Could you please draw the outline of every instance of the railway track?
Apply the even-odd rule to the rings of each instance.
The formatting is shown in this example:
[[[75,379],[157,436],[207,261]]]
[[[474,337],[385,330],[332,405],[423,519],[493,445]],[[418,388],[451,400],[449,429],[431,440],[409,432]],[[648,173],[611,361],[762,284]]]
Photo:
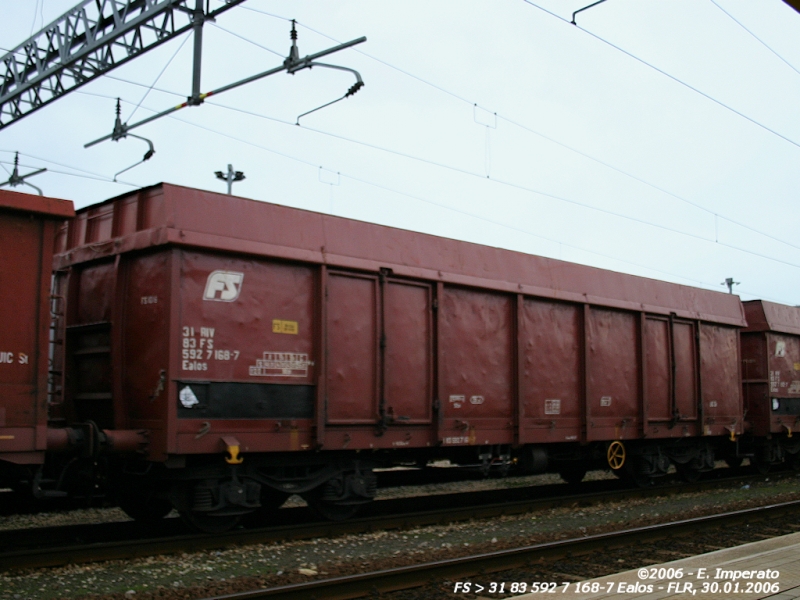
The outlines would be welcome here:
[[[761,478],[751,475],[722,478],[690,484],[672,484],[646,489],[625,489],[615,480],[591,482],[578,490],[565,485],[539,486],[454,494],[426,496],[378,501],[369,506],[361,518],[340,522],[315,522],[307,508],[281,509],[281,526],[250,530],[242,529],[216,535],[188,533],[179,519],[167,519],[152,525],[129,522],[23,530],[8,530],[0,532],[0,570],[12,570],[58,566],[71,563],[83,563],[206,550],[233,546],[325,537],[435,525],[525,513],[578,503],[585,506],[636,498],[670,495],[743,484]]]
[[[565,558],[573,558],[599,552],[606,554],[616,549],[651,544],[667,539],[697,534],[712,529],[727,529],[730,533],[734,527],[761,521],[772,523],[781,518],[796,518],[800,513],[800,500],[785,503],[649,526],[492,552],[367,573],[358,574],[207,598],[204,600],[306,600],[310,598],[324,598],[328,600],[343,600],[368,596],[372,597],[402,590],[430,587],[449,580],[462,581],[475,576],[524,569],[541,569],[543,564]],[[435,598],[431,592],[421,592],[419,598]],[[734,535],[741,538],[744,534],[734,530]],[[739,544],[747,540],[735,539]],[[452,587],[448,595],[452,598]]]

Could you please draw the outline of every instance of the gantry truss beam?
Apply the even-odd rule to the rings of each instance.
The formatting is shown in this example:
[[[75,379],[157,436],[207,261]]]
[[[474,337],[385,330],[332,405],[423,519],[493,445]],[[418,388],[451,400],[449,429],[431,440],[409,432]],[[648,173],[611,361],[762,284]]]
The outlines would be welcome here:
[[[127,0],[85,0],[0,59],[0,129],[27,115],[137,56],[193,28],[244,1],[239,0]]]
[[[784,0],[784,2],[793,8],[797,11],[800,12],[800,0]]]

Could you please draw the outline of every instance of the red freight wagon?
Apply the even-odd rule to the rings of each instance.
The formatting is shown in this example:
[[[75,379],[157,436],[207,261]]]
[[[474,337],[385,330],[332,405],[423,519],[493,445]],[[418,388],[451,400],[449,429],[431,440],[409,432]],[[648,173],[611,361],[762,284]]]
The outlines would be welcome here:
[[[755,448],[749,449],[760,469],[765,470],[771,465],[786,459],[800,468],[800,436],[794,437],[800,423],[800,307],[788,306],[761,300],[743,302],[748,325],[741,335],[743,391],[746,420],[751,427]]]
[[[74,216],[73,203],[68,201],[0,190],[0,487],[17,486],[21,479],[28,478],[32,469],[43,463],[47,447],[49,346],[51,300],[50,295],[53,252],[56,230],[64,219]]]
[[[341,516],[374,493],[373,466],[445,457],[458,462],[509,465],[512,461],[531,471],[554,470],[576,480],[589,468],[610,466],[644,481],[666,472],[672,461],[689,475],[711,468],[715,455],[736,451],[728,439],[743,431],[738,330],[746,324],[738,297],[271,204],[162,184],[81,210],[70,225],[57,260],[69,297],[67,360],[77,374],[65,392],[77,416],[105,428],[148,429],[147,463],[123,469],[142,476],[131,488],[172,503],[197,524],[230,523],[243,512],[279,505],[289,493],[300,493],[324,513]],[[129,510],[145,515],[161,513],[141,496],[127,502]]]

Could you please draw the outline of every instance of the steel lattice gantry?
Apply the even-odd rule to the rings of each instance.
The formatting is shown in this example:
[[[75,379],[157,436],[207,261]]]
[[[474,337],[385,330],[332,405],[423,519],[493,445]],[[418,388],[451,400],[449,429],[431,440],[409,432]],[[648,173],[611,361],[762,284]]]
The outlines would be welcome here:
[[[245,0],[215,0],[216,8],[212,9],[210,0],[85,0],[4,56],[0,68],[0,130],[6,126],[135,57],[193,28],[199,29],[205,21]]]

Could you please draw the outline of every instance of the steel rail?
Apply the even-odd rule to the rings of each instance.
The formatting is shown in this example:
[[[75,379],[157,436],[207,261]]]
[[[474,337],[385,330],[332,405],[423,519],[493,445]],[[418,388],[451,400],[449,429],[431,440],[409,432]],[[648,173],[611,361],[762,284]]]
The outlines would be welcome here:
[[[777,516],[800,513],[800,500],[790,502],[649,526],[499,551],[353,575],[206,598],[205,600],[306,600],[310,598],[324,598],[328,600],[343,600],[413,588],[452,578],[463,579],[477,574],[504,571],[588,553],[601,549],[609,549],[637,543],[691,534],[701,530],[745,523],[755,520],[773,519]]]
[[[56,546],[0,552],[0,571],[57,566],[206,550],[241,545],[270,543],[279,541],[308,539],[356,534],[385,530],[397,530],[533,512],[578,503],[582,506],[605,503],[628,499],[664,496],[708,490],[761,478],[759,476],[747,476],[654,488],[607,491],[591,494],[580,493],[546,498],[515,499],[508,502],[496,502],[458,507],[450,505],[465,494],[422,496],[423,504],[437,502],[441,508],[410,513],[374,514],[367,517],[340,522],[320,522],[288,525],[256,529],[236,530],[222,534],[187,534],[84,544],[64,544]],[[415,498],[379,501],[374,504],[394,507],[406,505]],[[500,490],[501,494],[522,494],[535,490],[536,487],[514,490]],[[475,502],[492,497],[484,491],[471,494]]]

